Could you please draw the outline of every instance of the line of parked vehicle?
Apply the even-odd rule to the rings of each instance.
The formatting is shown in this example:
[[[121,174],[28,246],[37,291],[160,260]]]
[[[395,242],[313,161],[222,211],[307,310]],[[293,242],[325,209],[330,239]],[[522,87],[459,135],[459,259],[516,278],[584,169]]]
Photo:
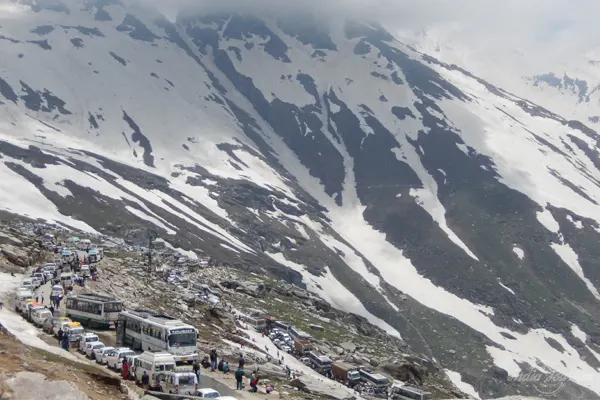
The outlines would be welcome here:
[[[60,343],[67,337],[69,349],[75,348],[79,352],[97,363],[122,374],[124,379],[134,380],[136,384],[146,386],[152,389],[174,394],[184,394],[202,398],[213,398],[223,400],[237,400],[229,396],[221,396],[219,392],[210,388],[200,388],[198,379],[191,365],[180,366],[173,355],[167,352],[147,351],[139,354],[127,347],[119,347],[105,346],[96,332],[86,331],[80,322],[76,322],[67,317],[54,316],[50,309],[35,300],[36,295],[34,291],[45,283],[40,276],[35,275],[26,279],[17,291],[15,310],[31,323],[40,328],[46,333],[55,337]],[[54,285],[52,289],[52,296],[64,296],[64,288],[60,285]]]
[[[280,323],[269,331],[268,337],[279,350],[292,354],[301,362],[323,375],[354,389],[363,394],[369,394],[375,397],[396,399],[407,398],[418,400],[426,400],[430,399],[431,394],[421,389],[408,385],[395,384],[390,388],[390,382],[385,376],[373,372],[370,368],[341,361],[334,361],[326,355],[321,354],[314,349],[308,335],[284,324]]]

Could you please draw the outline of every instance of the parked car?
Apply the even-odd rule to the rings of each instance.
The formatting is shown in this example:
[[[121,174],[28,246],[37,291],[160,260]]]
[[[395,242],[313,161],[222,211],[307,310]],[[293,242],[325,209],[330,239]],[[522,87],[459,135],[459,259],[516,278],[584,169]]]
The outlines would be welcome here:
[[[106,359],[107,355],[116,349],[114,347],[106,346],[108,347],[101,348],[97,350],[94,350],[95,354],[96,362],[103,365],[106,364]]]
[[[38,327],[42,327],[42,326],[47,319],[51,319],[52,318],[52,314],[49,310],[45,308],[41,308],[36,310],[32,312],[31,319],[33,324]]]
[[[125,357],[131,355],[135,355],[134,351],[128,348],[119,348],[114,350],[106,356],[106,364],[109,368],[114,369],[120,371],[122,367],[122,362]]]
[[[94,356],[91,358],[95,358],[96,362],[100,364],[104,364],[103,358],[105,357],[105,353],[107,353],[115,349],[113,348],[115,347],[108,346],[107,346],[92,350],[94,351]]]
[[[90,342],[86,344],[86,346],[84,352],[86,356],[87,357],[91,359],[95,359],[95,350],[105,347],[105,345],[101,342]]]
[[[197,377],[193,371],[168,371],[161,374],[160,381],[160,385],[161,391],[165,393],[185,395],[193,395],[198,388],[198,382]]]
[[[98,342],[99,342],[99,339],[98,335],[92,332],[87,332],[80,336],[80,337],[78,350],[82,353],[85,353],[85,351],[87,343]]]
[[[73,323],[72,322],[70,319],[66,318],[67,319],[60,318],[60,319],[53,327],[53,334],[54,336],[58,336],[58,332],[61,328],[63,331],[64,332],[69,323]]]
[[[194,392],[196,397],[211,398],[219,398],[221,397],[219,392],[213,389],[207,388],[201,388],[203,389],[198,389]]]

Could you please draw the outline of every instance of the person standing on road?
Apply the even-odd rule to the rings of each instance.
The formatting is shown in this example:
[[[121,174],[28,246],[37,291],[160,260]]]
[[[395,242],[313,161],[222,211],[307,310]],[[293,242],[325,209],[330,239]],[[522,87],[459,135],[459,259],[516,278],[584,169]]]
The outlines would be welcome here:
[[[57,336],[59,345],[61,345],[63,337],[64,332],[61,327],[60,329],[59,327],[58,333],[57,331]]]
[[[44,304],[44,296],[42,293],[41,298],[41,304]]]
[[[144,371],[141,380],[143,389],[146,390],[148,389],[150,378],[146,371]]]
[[[198,362],[198,360],[195,360],[193,365],[193,369],[196,376],[197,376],[198,384],[200,384],[200,374],[201,374],[200,370],[200,366]]]
[[[212,349],[210,353],[211,371],[213,372],[216,370],[217,366],[217,354],[216,349]]]
[[[62,348],[66,351],[68,352],[69,350],[69,341],[68,336],[64,338],[62,342]]]
[[[236,383],[236,390],[243,390],[243,378],[245,374],[245,372],[243,369],[239,368],[238,368],[235,373]]]
[[[245,360],[243,355],[244,354],[240,353],[239,362],[239,368],[242,369],[243,369],[245,364]]]

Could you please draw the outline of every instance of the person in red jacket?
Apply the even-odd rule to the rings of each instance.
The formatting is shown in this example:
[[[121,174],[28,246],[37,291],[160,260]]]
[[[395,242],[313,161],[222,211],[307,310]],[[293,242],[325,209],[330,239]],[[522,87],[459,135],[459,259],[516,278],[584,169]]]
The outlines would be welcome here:
[[[129,377],[129,362],[128,364],[127,359],[123,359],[122,366],[122,376],[124,380],[127,380]]]

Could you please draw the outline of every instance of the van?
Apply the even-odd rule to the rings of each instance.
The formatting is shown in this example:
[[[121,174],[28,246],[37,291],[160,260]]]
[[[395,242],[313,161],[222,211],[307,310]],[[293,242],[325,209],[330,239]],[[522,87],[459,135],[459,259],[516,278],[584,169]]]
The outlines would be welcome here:
[[[85,332],[84,328],[80,325],[82,324],[78,322],[72,322],[68,324],[65,330],[65,334],[70,334],[70,347],[74,347],[77,346],[79,341],[81,337]]]
[[[21,287],[26,288],[32,290],[32,291],[36,289],[35,283],[33,278],[28,278],[23,281]]]
[[[38,327],[41,327],[45,321],[45,320],[53,317],[52,313],[47,309],[45,308],[41,308],[43,309],[38,309],[32,312],[31,319],[33,324]]]
[[[162,372],[173,371],[175,370],[175,360],[172,354],[165,352],[160,352],[144,351],[135,361],[134,367],[135,373],[135,379],[136,383],[140,383],[144,372],[146,372],[150,378],[150,387],[157,387],[158,385],[156,381],[157,375]]]
[[[83,277],[89,277],[91,276],[90,267],[89,265],[82,265],[80,269],[80,275]]]
[[[51,290],[51,297],[55,297],[58,296],[62,298],[63,296],[64,298],[64,288],[60,285],[54,285]]]
[[[185,395],[193,395],[198,388],[198,380],[193,370],[176,368],[176,371],[169,371],[159,374],[158,380],[160,385],[161,391],[165,393]]]
[[[80,336],[79,346],[78,350],[82,353],[85,353],[87,343],[95,342],[99,342],[99,338],[98,335],[92,332],[87,332]]]
[[[17,292],[15,296],[15,311],[19,312],[20,309],[19,304],[24,301],[27,300],[33,300],[34,296],[32,292],[28,289],[20,288]]]
[[[63,320],[62,319],[58,321],[58,322],[53,328],[53,334],[56,336],[58,336],[58,331],[61,330],[64,332],[65,332],[69,324],[73,322],[68,318]]]
[[[41,303],[37,302],[32,302],[34,303],[29,303],[26,308],[26,311],[24,316],[27,321],[32,322],[32,314],[37,310],[41,310],[45,309],[43,305]]]
[[[64,288],[69,288],[73,286],[73,282],[72,273],[62,273],[60,277],[60,282]]]
[[[34,300],[32,296],[32,298],[28,298],[24,299],[18,303],[18,312],[24,316],[26,313],[29,305],[35,302],[35,298]]]

